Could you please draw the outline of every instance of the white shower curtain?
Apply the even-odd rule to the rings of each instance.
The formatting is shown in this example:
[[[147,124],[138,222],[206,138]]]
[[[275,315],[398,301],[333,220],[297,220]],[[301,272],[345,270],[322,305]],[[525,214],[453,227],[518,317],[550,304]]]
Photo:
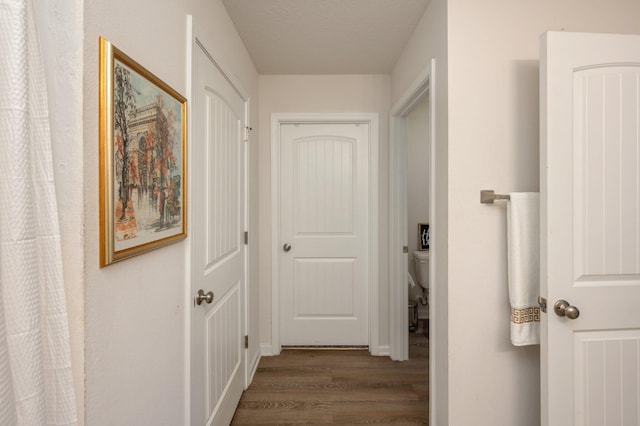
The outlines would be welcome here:
[[[71,368],[68,325],[62,270],[60,239],[52,164],[51,146],[45,78],[34,21],[31,0],[0,0],[0,425],[72,425],[77,423],[77,418]]]

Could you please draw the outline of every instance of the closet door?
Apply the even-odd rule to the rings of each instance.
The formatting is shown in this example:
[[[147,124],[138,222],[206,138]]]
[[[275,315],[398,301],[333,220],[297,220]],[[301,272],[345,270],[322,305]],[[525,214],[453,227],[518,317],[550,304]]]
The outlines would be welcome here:
[[[320,124],[280,124],[280,248],[279,252],[281,345],[361,345],[368,346],[369,316],[369,247],[369,174],[368,169],[369,147],[369,125],[360,123]]]

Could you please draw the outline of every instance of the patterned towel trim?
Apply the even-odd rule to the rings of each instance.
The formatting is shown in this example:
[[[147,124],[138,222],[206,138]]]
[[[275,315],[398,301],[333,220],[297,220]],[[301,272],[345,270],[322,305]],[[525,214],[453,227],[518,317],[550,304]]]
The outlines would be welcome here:
[[[527,307],[529,308],[516,309],[512,309],[511,315],[511,319],[512,323],[517,324],[522,324],[534,322],[540,322],[540,307]]]

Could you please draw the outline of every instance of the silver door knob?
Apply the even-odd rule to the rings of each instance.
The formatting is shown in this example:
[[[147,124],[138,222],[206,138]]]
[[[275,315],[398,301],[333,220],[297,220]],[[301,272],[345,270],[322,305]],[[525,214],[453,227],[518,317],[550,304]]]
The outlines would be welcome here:
[[[195,298],[195,301],[197,305],[201,305],[203,301],[207,303],[207,304],[211,304],[214,298],[214,296],[213,292],[209,291],[206,295],[202,289],[200,289],[197,294]]]
[[[579,317],[580,313],[578,308],[569,304],[566,300],[560,299],[554,305],[554,312],[559,316],[565,316],[569,319],[575,319]]]
[[[291,249],[292,248],[290,244],[286,243],[283,245],[283,249],[285,252],[289,252]]]

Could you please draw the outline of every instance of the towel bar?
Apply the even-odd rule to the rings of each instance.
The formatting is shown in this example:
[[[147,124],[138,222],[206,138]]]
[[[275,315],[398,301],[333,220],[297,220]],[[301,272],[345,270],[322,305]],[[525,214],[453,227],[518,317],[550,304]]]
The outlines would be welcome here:
[[[481,190],[480,193],[480,202],[483,204],[492,204],[497,200],[510,200],[510,196],[508,195],[495,194],[494,190]]]

